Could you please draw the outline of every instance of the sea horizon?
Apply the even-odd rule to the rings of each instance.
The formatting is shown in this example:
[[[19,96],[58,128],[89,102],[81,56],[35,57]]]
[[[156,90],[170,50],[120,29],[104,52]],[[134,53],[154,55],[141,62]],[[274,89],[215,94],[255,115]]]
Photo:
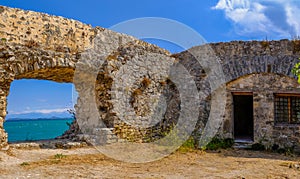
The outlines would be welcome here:
[[[22,121],[27,121],[42,120],[62,120],[71,119],[75,119],[72,117],[51,117],[47,118],[42,117],[38,118],[11,118],[5,119],[5,122],[9,122]]]
[[[29,119],[31,118],[7,119],[4,123],[4,128],[8,135],[8,142],[15,142],[45,140],[53,139],[57,137],[62,135],[65,131],[69,129],[69,125],[71,124],[74,119],[75,118],[69,117],[71,118],[55,118],[49,117],[51,118],[35,118]]]

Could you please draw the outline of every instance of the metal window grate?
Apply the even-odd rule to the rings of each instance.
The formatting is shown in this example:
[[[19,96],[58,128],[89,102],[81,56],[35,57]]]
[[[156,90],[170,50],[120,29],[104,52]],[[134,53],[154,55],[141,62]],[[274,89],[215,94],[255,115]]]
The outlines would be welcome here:
[[[283,96],[279,95],[275,95],[275,123],[297,124],[300,124],[300,96],[289,96],[285,95]]]
[[[290,123],[296,124],[300,124],[300,97],[290,97],[291,99],[291,114]]]

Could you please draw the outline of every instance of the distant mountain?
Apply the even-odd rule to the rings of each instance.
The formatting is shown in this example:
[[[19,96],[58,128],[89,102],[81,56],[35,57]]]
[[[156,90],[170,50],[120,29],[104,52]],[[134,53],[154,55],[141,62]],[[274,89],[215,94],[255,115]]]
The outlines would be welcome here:
[[[73,116],[67,112],[54,112],[52,113],[32,113],[16,114],[8,114],[6,117],[7,120],[11,120],[24,119],[38,119],[42,118],[45,119],[49,119],[66,118],[70,118]]]

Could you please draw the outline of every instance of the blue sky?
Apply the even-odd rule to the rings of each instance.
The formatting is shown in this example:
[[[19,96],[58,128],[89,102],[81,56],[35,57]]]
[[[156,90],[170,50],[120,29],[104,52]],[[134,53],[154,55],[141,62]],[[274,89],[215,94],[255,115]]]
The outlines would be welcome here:
[[[11,114],[37,113],[62,113],[67,112],[67,109],[72,109],[73,105],[72,100],[72,84],[64,83],[58,83],[50,81],[44,80],[16,80],[11,84],[11,88],[8,100],[8,113]]]
[[[178,21],[194,29],[205,38],[207,42],[214,42],[238,40],[274,40],[286,38],[290,39],[300,34],[300,0],[171,0],[113,0],[55,0],[47,1],[25,0],[2,0],[0,4],[2,5],[52,14],[74,19],[95,26],[99,26],[108,28],[118,23],[135,18],[150,17],[158,17],[167,18]],[[60,111],[65,108],[69,108],[72,103],[72,84],[61,84],[45,81],[30,80],[28,81],[21,80],[13,82],[9,99],[8,111],[11,113],[17,113],[37,111],[43,112]],[[176,47],[167,45],[162,42],[157,43],[172,51],[180,51]],[[28,90],[29,94],[23,95]]]

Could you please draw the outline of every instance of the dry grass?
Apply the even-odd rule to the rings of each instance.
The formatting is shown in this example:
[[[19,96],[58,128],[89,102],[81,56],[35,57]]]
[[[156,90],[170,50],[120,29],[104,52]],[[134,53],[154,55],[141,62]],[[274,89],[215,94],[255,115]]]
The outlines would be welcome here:
[[[151,85],[151,80],[149,78],[145,77],[144,77],[141,83],[143,85],[141,86],[145,88],[149,87],[150,83]]]
[[[178,151],[162,159],[153,162],[138,164],[121,162],[107,157],[90,148],[66,150],[46,150],[42,149],[30,150],[15,150],[16,156],[4,162],[0,162],[1,166],[0,169],[1,177],[8,178],[20,178],[28,176],[39,178],[107,178],[207,178],[208,176],[212,178],[298,178],[300,171],[296,167],[300,161],[300,157],[292,157],[271,153],[241,150],[222,150],[215,152],[205,152],[198,150],[183,151]],[[11,159],[16,159],[20,160],[19,162],[9,163],[15,161]]]
[[[32,40],[30,40],[26,42],[25,45],[25,46],[29,48],[38,47],[39,45],[36,41]]]
[[[160,81],[159,83],[163,86],[164,86],[168,83],[165,81]]]
[[[0,168],[0,174],[2,174],[3,175],[8,173],[8,171],[4,169]],[[0,175],[1,176],[1,175]]]
[[[263,49],[269,48],[270,42],[266,40],[260,42],[262,47],[265,48]]]
[[[300,52],[300,40],[296,39],[297,40],[292,40],[293,48],[293,52],[295,53]]]
[[[119,52],[115,52],[111,54],[106,57],[106,60],[113,61],[113,60],[117,60],[117,59],[120,54]]]
[[[65,157],[57,157],[57,154],[55,155],[45,159],[32,162],[21,163],[20,165],[24,168],[28,170],[39,167],[44,166],[48,166],[55,165],[59,166],[62,165],[66,165],[70,166],[75,165],[89,165],[94,166],[96,165],[114,161],[114,160],[111,159],[101,154],[96,154],[76,155],[62,155]]]
[[[132,93],[133,102],[138,96],[139,96],[143,94],[143,91],[140,89],[135,89]]]

